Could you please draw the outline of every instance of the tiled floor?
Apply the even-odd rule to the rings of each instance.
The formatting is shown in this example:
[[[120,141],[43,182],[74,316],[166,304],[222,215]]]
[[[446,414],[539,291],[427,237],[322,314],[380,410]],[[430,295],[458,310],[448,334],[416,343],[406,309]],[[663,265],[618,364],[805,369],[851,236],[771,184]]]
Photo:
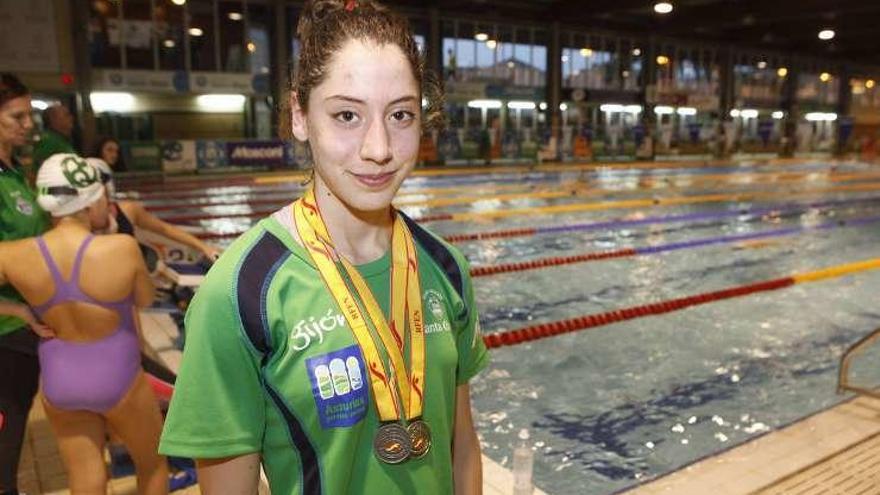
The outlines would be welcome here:
[[[740,495],[758,493],[765,494],[797,494],[808,495],[830,493],[855,494],[861,491],[829,491],[799,483],[804,480],[817,480],[837,476],[848,482],[862,480],[873,489],[864,493],[880,494],[880,455],[880,400],[859,397],[785,428],[771,433],[719,455],[699,462],[693,465],[630,491],[629,495],[673,494],[678,495]]]

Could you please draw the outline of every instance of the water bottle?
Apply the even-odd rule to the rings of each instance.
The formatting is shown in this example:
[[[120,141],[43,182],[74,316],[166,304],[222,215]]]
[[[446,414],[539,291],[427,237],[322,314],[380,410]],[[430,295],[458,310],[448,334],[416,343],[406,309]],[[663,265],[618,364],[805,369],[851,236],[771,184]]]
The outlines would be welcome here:
[[[528,444],[529,434],[527,429],[521,429],[518,435],[519,443],[515,448],[513,454],[514,495],[531,495],[533,492],[532,475],[533,467],[533,452],[531,448]]]

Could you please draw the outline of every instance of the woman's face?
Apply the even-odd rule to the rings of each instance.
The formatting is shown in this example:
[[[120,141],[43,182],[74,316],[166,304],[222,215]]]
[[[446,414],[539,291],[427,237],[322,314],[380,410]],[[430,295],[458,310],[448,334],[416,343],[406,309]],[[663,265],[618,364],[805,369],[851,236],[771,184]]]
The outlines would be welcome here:
[[[104,143],[101,149],[101,157],[112,169],[116,165],[119,155],[119,145],[114,141],[109,141]]]
[[[420,135],[420,93],[410,65],[402,50],[396,45],[378,45],[369,41],[349,40],[329,61],[324,81],[311,90],[306,113],[295,103],[292,124],[294,135],[300,140],[308,140],[312,151],[318,185],[325,186],[347,207],[357,211],[369,212],[387,209],[402,182],[414,167],[418,154]]]
[[[26,145],[34,125],[32,117],[31,100],[30,96],[26,95],[7,101],[4,105],[0,106],[0,143],[16,147]]]

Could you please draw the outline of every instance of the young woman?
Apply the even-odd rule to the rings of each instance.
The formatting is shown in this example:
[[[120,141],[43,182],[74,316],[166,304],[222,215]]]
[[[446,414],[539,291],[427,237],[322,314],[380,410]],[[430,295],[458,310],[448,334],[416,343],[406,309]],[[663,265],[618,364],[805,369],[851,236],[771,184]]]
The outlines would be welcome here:
[[[29,411],[38,388],[39,370],[37,355],[38,336],[32,329],[47,333],[43,327],[36,326],[36,320],[15,289],[7,285],[0,284],[0,494],[17,494],[17,474],[21,449]],[[48,217],[36,203],[36,198],[14,153],[16,148],[26,145],[34,127],[32,118],[31,99],[28,89],[12,74],[0,73],[0,241],[9,241],[39,235],[49,227]]]
[[[140,331],[136,308],[152,304],[153,289],[136,242],[131,237],[122,235],[93,236],[91,231],[106,226],[108,216],[106,195],[96,170],[83,159],[73,154],[56,154],[45,161],[37,175],[38,203],[55,218],[55,226],[41,237],[0,243],[0,284],[10,284],[20,292],[38,318],[50,327],[56,338],[41,341],[38,350],[45,410],[55,433],[73,494],[106,492],[107,476],[103,450],[108,427],[122,439],[135,463],[140,494],[167,494],[168,470],[165,461],[157,452],[162,420],[156,399],[140,367]]]
[[[186,347],[159,452],[196,458],[203,493],[254,493],[262,463],[273,493],[340,494],[472,494],[481,492],[481,456],[471,417],[468,381],[486,365],[488,357],[481,337],[467,264],[460,253],[392,208],[390,202],[416,162],[421,131],[438,119],[442,102],[427,83],[423,63],[406,21],[374,1],[307,1],[296,29],[303,49],[291,94],[290,121],[295,138],[309,142],[314,162],[314,180],[305,196],[267,218],[237,240],[213,266],[188,311]],[[429,103],[422,111],[423,95]]]
[[[120,172],[126,170],[125,164],[121,159],[119,142],[112,137],[104,136],[99,138],[90,157],[102,159],[113,171]]]
[[[135,228],[141,229],[155,233],[187,246],[199,252],[208,259],[212,261],[219,257],[220,251],[180,228],[163,221],[148,211],[141,202],[129,200],[114,201],[115,187],[113,180],[113,170],[104,160],[97,158],[87,158],[88,163],[97,169],[106,188],[110,199],[110,210],[111,224],[109,228],[110,233],[115,233],[135,235]]]

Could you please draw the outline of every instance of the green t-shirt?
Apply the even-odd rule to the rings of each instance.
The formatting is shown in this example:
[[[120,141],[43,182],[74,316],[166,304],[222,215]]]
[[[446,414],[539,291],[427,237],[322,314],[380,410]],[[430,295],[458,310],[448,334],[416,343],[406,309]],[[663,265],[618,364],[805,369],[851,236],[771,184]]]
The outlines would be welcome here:
[[[37,204],[35,194],[28,184],[20,168],[17,163],[10,166],[5,165],[0,162],[0,241],[10,241],[41,235],[49,226],[49,220],[46,214]],[[0,335],[5,335],[24,326],[23,320],[10,316],[0,315]],[[9,285],[2,285],[0,289],[0,298],[23,302],[23,297]]]
[[[50,129],[44,132],[40,135],[40,139],[34,147],[33,154],[33,161],[35,170],[38,170],[42,163],[51,156],[58,153],[77,153],[71,143],[67,138],[56,132]]]
[[[373,455],[372,442],[379,423],[362,354],[342,314],[305,251],[290,235],[290,207],[260,222],[236,241],[212,268],[197,293],[186,316],[186,342],[184,355],[160,445],[162,454],[199,458],[217,458],[260,452],[273,494],[448,494],[453,492],[452,445],[456,390],[488,364],[488,353],[481,337],[467,262],[458,251],[410,221],[417,247],[425,317],[426,359],[424,418],[433,432],[433,448],[424,458],[399,465],[384,465]],[[389,306],[390,254],[358,267],[386,314]],[[328,374],[334,386],[327,387]]]

